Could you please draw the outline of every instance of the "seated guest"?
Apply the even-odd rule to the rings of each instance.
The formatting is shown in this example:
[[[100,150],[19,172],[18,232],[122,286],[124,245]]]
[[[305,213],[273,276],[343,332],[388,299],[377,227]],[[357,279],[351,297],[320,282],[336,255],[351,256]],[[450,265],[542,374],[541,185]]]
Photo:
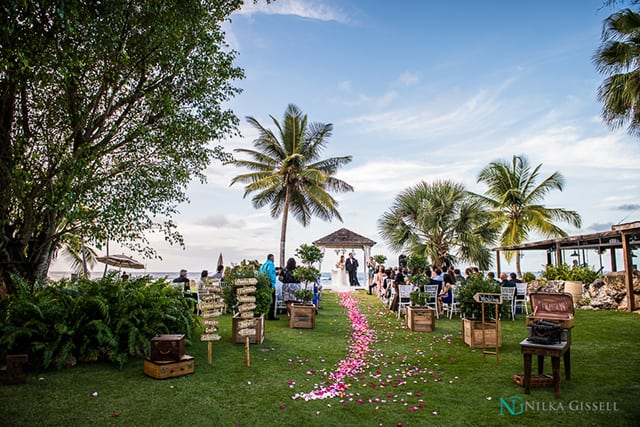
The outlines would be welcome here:
[[[224,281],[223,280],[223,276],[224,266],[222,265],[218,265],[216,271],[216,273],[212,276],[215,278],[219,279],[220,282]]]
[[[508,276],[503,271],[500,276],[501,282],[501,286],[504,287],[516,287],[516,283],[508,278]]]
[[[452,287],[456,283],[449,273],[445,273],[443,277],[443,284],[442,289],[438,296],[437,305],[439,316],[442,316],[443,313],[442,306],[443,303],[450,304],[452,301]]]

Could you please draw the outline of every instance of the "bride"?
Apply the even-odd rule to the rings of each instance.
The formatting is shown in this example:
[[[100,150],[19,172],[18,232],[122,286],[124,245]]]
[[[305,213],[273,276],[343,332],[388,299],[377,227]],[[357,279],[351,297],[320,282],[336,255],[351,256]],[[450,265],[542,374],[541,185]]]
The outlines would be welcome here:
[[[336,264],[336,269],[332,271],[332,282],[331,280],[332,287],[341,287],[348,286],[347,274],[345,268],[345,258],[343,254],[339,260]]]

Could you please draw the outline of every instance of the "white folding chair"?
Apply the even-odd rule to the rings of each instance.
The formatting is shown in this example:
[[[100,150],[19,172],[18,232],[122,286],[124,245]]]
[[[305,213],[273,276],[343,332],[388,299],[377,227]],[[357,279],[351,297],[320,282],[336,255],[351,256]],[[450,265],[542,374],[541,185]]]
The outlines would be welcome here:
[[[397,318],[400,318],[403,306],[406,312],[406,308],[410,305],[410,294],[412,291],[412,285],[398,285],[398,305]]]
[[[503,304],[508,304],[511,314],[512,320],[515,320],[515,297],[516,287],[501,287],[501,291],[503,302]]]
[[[440,319],[439,318],[438,307],[437,303],[438,293],[438,285],[424,285],[424,292],[428,294],[427,306],[432,307],[435,311],[436,318]]]
[[[452,286],[451,290],[451,294],[452,298],[450,303],[446,304],[447,308],[447,314],[449,319],[452,319],[452,316],[454,312],[460,313],[459,303],[457,302],[456,297],[456,286]]]
[[[522,313],[526,313],[528,316],[528,310],[527,283],[516,283],[516,295],[515,304],[516,310],[519,305]]]

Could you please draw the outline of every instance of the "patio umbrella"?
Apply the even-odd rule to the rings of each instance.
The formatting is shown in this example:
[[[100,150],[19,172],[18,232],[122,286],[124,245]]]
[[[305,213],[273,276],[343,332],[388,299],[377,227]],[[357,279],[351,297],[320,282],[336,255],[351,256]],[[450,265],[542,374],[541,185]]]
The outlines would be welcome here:
[[[222,253],[220,253],[218,259],[216,266],[216,267],[222,265],[224,265],[223,261],[223,257]]]
[[[96,258],[98,261],[114,267],[133,269],[144,269],[145,265],[134,259],[123,254],[119,255],[109,255],[101,257]]]

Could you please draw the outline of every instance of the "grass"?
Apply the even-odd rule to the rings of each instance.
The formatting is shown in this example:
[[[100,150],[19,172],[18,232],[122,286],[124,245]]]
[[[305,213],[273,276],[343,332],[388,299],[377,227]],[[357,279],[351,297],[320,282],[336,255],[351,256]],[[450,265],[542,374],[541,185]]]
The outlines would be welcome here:
[[[640,411],[637,401],[640,396],[640,353],[638,349],[640,334],[640,316],[631,313],[577,311],[571,351],[572,380],[562,382],[562,398],[555,400],[552,388],[533,388],[529,396],[512,381],[512,375],[524,372],[519,343],[526,335],[524,316],[502,322],[503,345],[499,350],[499,363],[494,355],[483,356],[482,350],[469,348],[462,342],[459,318],[437,320],[435,332],[412,333],[372,296],[358,293],[359,307],[376,333],[373,351],[368,354],[365,372],[353,379],[345,397],[313,401],[293,400],[292,395],[312,391],[315,384],[321,384],[347,354],[351,329],[346,314],[336,295],[324,293],[315,330],[289,329],[286,314],[278,321],[267,321],[264,344],[251,346],[251,367],[244,366],[244,346],[230,343],[231,321],[229,316],[220,317],[222,341],[213,343],[213,365],[207,365],[207,345],[199,340],[187,346],[187,353],[196,357],[195,374],[179,378],[157,380],[144,376],[142,360],[132,360],[122,369],[106,364],[87,364],[64,370],[29,374],[27,385],[0,385],[0,418],[2,425],[13,426],[316,426],[399,426],[449,425],[466,426],[540,425],[637,425]],[[501,397],[507,403],[512,395],[528,404],[521,415],[511,415],[500,403]],[[594,402],[604,402],[603,410],[591,410]],[[551,365],[548,360],[545,364],[547,373]]]

